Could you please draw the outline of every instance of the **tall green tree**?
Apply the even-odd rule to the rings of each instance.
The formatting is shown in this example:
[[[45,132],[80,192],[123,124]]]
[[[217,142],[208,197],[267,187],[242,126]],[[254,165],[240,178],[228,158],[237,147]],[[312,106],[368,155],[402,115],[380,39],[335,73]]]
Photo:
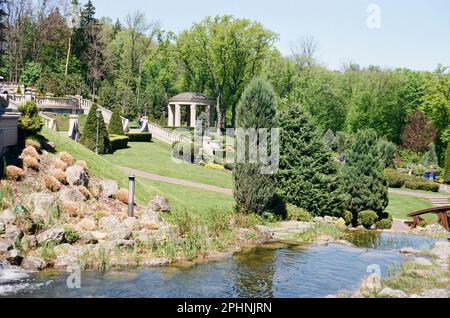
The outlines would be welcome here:
[[[113,111],[112,115],[108,128],[109,135],[110,134],[119,135],[123,135],[125,134],[123,130],[122,120],[120,114],[120,110],[117,106]]]
[[[347,195],[346,205],[348,210],[352,212],[356,221],[357,215],[360,211],[368,210],[374,211],[379,215],[384,211],[388,204],[388,184],[387,177],[384,171],[385,165],[377,145],[378,138],[374,130],[362,130],[356,134],[356,139],[346,154],[346,162],[341,171],[344,191]]]
[[[294,105],[281,112],[278,118],[278,127],[280,127],[280,164],[277,176],[277,185],[279,193],[288,202],[303,208],[317,216],[332,215],[339,215],[343,210],[344,197],[342,193],[338,173],[337,165],[332,159],[331,155],[327,150],[310,116],[300,106]]]
[[[250,163],[249,157],[250,141],[244,143],[249,145],[245,151],[245,163],[236,163],[233,173],[234,185],[234,196],[238,210],[244,213],[260,213],[267,209],[273,198],[276,187],[274,174],[263,174],[261,169],[264,165],[260,163]],[[236,127],[244,129],[254,129],[265,128],[269,130],[275,127],[276,121],[276,117],[275,98],[273,89],[267,81],[257,78],[247,86],[241,98],[237,107]],[[240,141],[236,136],[236,143]],[[248,140],[244,135],[244,140]],[[236,144],[236,148],[240,145]]]
[[[93,105],[90,110],[87,117],[86,122],[81,135],[80,142],[82,144],[87,148],[93,151],[97,150],[96,149],[97,135],[97,124],[98,126],[98,144],[99,148],[98,150],[99,154],[104,154],[108,153],[111,149],[111,147],[108,132],[102,115],[98,119],[96,114],[97,106]]]
[[[209,17],[199,23],[195,23],[191,29],[182,32],[177,39],[177,45],[179,57],[185,68],[185,81],[187,89],[204,93],[214,96],[216,103],[217,127],[223,129],[226,125],[226,116],[229,112],[231,116],[231,127],[235,125],[236,106],[244,88],[254,76],[259,74],[262,65],[276,37],[274,33],[266,29],[259,23],[252,22],[247,19],[237,19],[228,15],[223,16]]]

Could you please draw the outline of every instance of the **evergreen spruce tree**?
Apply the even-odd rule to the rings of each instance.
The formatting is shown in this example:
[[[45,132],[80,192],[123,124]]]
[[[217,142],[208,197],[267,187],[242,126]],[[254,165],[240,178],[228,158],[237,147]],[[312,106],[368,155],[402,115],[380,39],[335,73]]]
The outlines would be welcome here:
[[[234,183],[234,197],[236,201],[238,211],[245,213],[261,213],[267,209],[274,198],[276,188],[275,183],[275,175],[271,174],[262,174],[260,169],[264,166],[260,163],[248,163],[248,151],[246,151],[246,163],[236,163],[233,173]],[[269,130],[275,127],[276,117],[275,98],[273,89],[269,83],[263,79],[255,78],[245,89],[237,106],[236,127],[244,129],[253,128],[257,130],[260,128],[265,128]]]
[[[397,165],[395,161],[396,151],[397,153],[397,147],[394,143],[384,140],[380,140],[378,144],[379,149],[384,162],[385,168],[393,168],[393,169],[397,168]]]
[[[436,152],[436,148],[434,143],[431,143],[428,147],[427,151],[424,154],[422,160],[423,165],[426,167],[434,167],[438,166],[438,157]]]
[[[384,163],[377,145],[377,136],[374,130],[365,130],[357,133],[354,142],[348,150],[346,154],[346,163],[342,169],[343,190],[347,195],[346,205],[348,210],[352,212],[355,220],[358,213],[365,210],[371,210],[375,212],[379,215],[383,213],[388,204],[388,184],[387,177],[384,171]]]
[[[330,129],[328,129],[325,134],[323,138],[323,142],[329,151],[331,151],[333,147],[335,136],[332,130]]]
[[[331,155],[327,150],[309,114],[304,111],[300,106],[294,105],[283,111],[278,117],[278,126],[280,130],[280,164],[277,179],[278,193],[288,202],[304,209],[317,216],[330,215],[339,215],[343,210],[344,197],[340,186],[337,163],[333,162]]]
[[[95,151],[96,145],[97,119],[96,114],[97,106],[93,105],[90,110],[88,115],[86,121],[81,137],[80,142],[82,144],[90,150]],[[102,115],[98,120],[99,126],[99,154],[104,154],[109,152],[111,148],[110,143],[108,132]]]
[[[118,107],[116,107],[113,112],[112,115],[108,128],[109,135],[110,134],[119,135],[123,135],[125,134],[123,130],[122,120],[120,115],[120,111]]]

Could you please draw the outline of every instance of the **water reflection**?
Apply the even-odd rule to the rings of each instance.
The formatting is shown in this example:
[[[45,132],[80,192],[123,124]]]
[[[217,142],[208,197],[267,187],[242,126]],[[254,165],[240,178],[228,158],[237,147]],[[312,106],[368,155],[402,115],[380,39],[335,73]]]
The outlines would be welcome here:
[[[357,234],[350,238],[357,247],[348,247],[339,245],[321,246],[298,246],[274,245],[258,248],[221,261],[187,266],[174,266],[163,268],[141,268],[130,270],[116,270],[104,273],[96,272],[82,272],[81,289],[68,289],[66,285],[67,273],[46,272],[32,275],[24,275],[13,276],[18,272],[5,272],[12,269],[1,269],[0,277],[12,277],[12,279],[0,281],[0,296],[15,297],[184,297],[188,298],[215,297],[322,297],[339,292],[350,294],[358,288],[361,279],[367,275],[367,266],[373,264],[380,266],[383,275],[387,274],[389,268],[394,264],[399,265],[404,259],[395,249],[405,246],[419,247],[431,247],[437,239],[406,235],[377,234],[366,232]]]

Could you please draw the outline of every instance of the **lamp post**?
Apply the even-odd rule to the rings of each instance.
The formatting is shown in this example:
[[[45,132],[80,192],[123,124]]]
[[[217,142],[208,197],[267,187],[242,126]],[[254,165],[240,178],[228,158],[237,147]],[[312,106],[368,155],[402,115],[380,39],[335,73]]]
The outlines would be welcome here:
[[[134,215],[134,202],[135,184],[135,176],[133,175],[129,175],[129,184],[128,203],[128,215],[129,217],[133,217]]]
[[[96,146],[95,151],[98,156],[99,152],[99,122],[101,115],[101,110],[97,108],[96,113],[97,122],[96,131]]]

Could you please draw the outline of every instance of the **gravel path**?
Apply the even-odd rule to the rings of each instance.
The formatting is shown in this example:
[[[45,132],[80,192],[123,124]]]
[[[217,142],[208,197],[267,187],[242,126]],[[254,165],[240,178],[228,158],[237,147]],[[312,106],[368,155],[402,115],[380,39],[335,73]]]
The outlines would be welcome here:
[[[211,185],[204,184],[186,180],[163,176],[158,175],[122,166],[118,166],[121,170],[128,174],[134,174],[135,176],[151,180],[178,185],[199,189],[211,191],[225,194],[232,195],[232,190]]]

